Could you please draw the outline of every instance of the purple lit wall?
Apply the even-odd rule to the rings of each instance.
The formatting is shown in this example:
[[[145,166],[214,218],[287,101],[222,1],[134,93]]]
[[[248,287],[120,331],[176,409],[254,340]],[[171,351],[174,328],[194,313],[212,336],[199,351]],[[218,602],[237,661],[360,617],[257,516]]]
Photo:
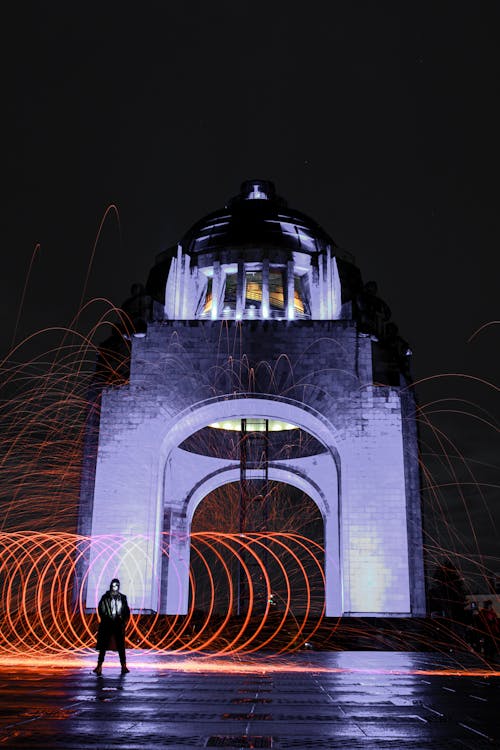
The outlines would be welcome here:
[[[235,459],[195,454],[180,447],[185,439],[214,422],[255,418],[282,420],[313,436],[324,448],[318,455],[270,461],[268,478],[300,489],[315,502],[324,522],[327,615],[421,615],[425,612],[416,435],[409,427],[408,393],[403,384],[380,384],[374,380],[374,352],[379,340],[353,312],[357,298],[349,290],[356,281],[356,268],[348,277],[332,246],[322,244],[304,222],[299,228],[281,218],[278,223],[283,250],[272,240],[267,248],[243,252],[211,247],[194,262],[195,252],[213,240],[215,219],[188,241],[190,256],[181,243],[164,264],[167,268],[162,299],[158,293],[146,334],[132,339],[129,385],[103,392],[94,493],[87,505],[87,531],[97,539],[89,559],[87,606],[92,609],[112,576],[119,576],[133,609],[178,614],[187,612],[191,522],[197,505],[213,490],[238,480],[240,468]],[[246,199],[254,212],[266,203],[266,183],[252,184]],[[115,536],[131,540],[123,554],[102,554],[102,540]],[[300,246],[290,251],[291,239]]]
[[[308,378],[308,388],[287,388],[287,396],[265,394],[243,398],[209,397],[205,374],[219,362],[227,360],[227,352],[218,351],[219,323],[199,322],[195,327],[180,323],[152,324],[146,337],[133,340],[131,385],[104,393],[92,520],[92,534],[142,535],[135,562],[141,573],[116,571],[116,560],[109,563],[104,556],[91,561],[87,603],[93,606],[104,581],[122,572],[133,607],[171,612],[185,611],[187,600],[187,562],[189,558],[189,526],[196,504],[215,487],[236,480],[238,468],[234,461],[194,455],[177,447],[192,433],[213,422],[231,418],[264,417],[280,419],[296,425],[315,436],[327,449],[319,456],[272,463],[270,477],[302,488],[317,504],[325,520],[327,596],[328,614],[355,613],[387,614],[411,612],[401,404],[397,388],[367,386],[366,373],[357,376],[347,362],[352,352],[357,351],[358,366],[369,367],[370,338],[356,332],[356,326],[338,322],[301,329],[300,323],[276,323],[278,340],[289,337],[288,354],[303,364],[293,373],[297,381]],[[161,573],[160,537],[167,517],[174,541],[176,569]],[[274,340],[261,322],[257,332]],[[313,369],[322,359],[329,362],[329,368]],[[299,392],[307,398],[298,401]]]

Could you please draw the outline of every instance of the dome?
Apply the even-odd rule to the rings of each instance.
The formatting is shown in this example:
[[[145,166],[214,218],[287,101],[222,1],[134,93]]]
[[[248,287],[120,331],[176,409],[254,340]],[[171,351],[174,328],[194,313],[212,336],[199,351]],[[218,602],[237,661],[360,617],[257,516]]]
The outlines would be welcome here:
[[[254,248],[273,248],[305,253],[314,254],[324,251],[327,246],[334,246],[333,241],[315,221],[298,211],[289,209],[285,201],[277,195],[274,184],[269,181],[256,179],[243,182],[239,194],[228,202],[225,208],[211,213],[194,224],[181,241],[182,250],[192,256],[208,253],[219,253],[225,250],[248,251],[245,255]]]
[[[255,179],[243,182],[239,193],[222,208],[197,221],[176,245],[160,254],[148,278],[147,293],[158,305],[154,317],[186,320],[201,319],[222,320],[267,319],[285,320],[304,319],[339,319],[343,302],[339,264],[339,250],[333,241],[315,221],[299,211],[289,208],[269,180]],[[349,262],[340,261],[347,290],[352,276],[354,285],[358,285],[359,271]]]
[[[131,312],[138,311],[132,316],[137,325],[137,335],[143,335],[145,326],[142,309],[150,304],[150,319],[157,321],[352,321],[363,334],[371,337],[374,349],[374,376],[378,382],[398,384],[401,371],[407,373],[409,350],[407,343],[398,334],[398,328],[391,320],[391,310],[380,297],[375,282],[364,283],[353,256],[338,247],[324,230],[312,219],[300,212],[289,208],[270,181],[256,179],[243,182],[239,194],[230,200],[224,208],[209,214],[195,223],[176,246],[167,249],[157,257],[143,294],[129,300]]]

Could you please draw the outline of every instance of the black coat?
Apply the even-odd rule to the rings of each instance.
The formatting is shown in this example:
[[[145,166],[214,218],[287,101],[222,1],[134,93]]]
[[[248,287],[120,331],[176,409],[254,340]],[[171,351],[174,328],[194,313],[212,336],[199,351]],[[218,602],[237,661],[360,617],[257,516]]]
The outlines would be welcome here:
[[[112,618],[111,601],[111,593],[108,591],[102,596],[98,606],[98,613],[100,620],[97,636],[96,650],[117,650],[124,645],[125,635],[125,628],[130,615],[130,610],[128,605],[127,598],[124,594],[120,594],[122,606],[120,616]]]

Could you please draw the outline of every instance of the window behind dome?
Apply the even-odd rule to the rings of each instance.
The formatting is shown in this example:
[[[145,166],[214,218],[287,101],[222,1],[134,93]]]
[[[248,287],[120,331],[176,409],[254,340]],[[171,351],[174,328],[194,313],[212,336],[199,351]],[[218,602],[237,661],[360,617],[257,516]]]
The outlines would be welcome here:
[[[271,311],[284,312],[285,308],[285,295],[284,291],[285,287],[284,282],[284,274],[283,270],[276,269],[271,269],[269,273],[269,303]]]
[[[262,287],[262,271],[247,271],[245,275],[245,311],[249,317],[257,316],[258,311],[261,309],[263,292]]]
[[[302,276],[294,275],[294,310],[297,317],[303,317],[307,318],[310,317],[310,310],[307,301],[308,297],[307,278],[305,275]]]
[[[216,274],[213,268],[206,269],[206,284],[198,314],[200,318],[241,319],[289,319],[310,317],[309,292],[307,274],[300,275],[295,272],[291,278],[286,267],[266,266],[261,263],[241,263],[239,272],[235,263],[222,266]]]
[[[207,282],[206,294],[205,295],[205,301],[202,310],[201,317],[205,317],[210,315],[212,308],[213,296],[212,291],[213,283],[213,279],[209,278]]]
[[[237,304],[237,271],[231,271],[225,273],[223,312],[225,317],[231,313],[235,313]]]

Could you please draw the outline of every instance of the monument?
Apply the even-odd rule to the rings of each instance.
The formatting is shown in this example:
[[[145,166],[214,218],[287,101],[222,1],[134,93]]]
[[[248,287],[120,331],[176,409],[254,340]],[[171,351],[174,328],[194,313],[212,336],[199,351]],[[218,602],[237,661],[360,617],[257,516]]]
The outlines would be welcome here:
[[[421,616],[425,614],[422,534],[416,417],[408,362],[411,354],[374,282],[364,283],[355,262],[312,219],[286,206],[270,181],[249,180],[226,206],[198,221],[177,244],[158,255],[145,287],[136,286],[125,307],[133,322],[128,381],[123,385],[102,388],[100,415],[95,417],[97,439],[88,443],[81,492],[79,531],[94,538],[85,565],[86,608],[92,609],[111,578],[119,577],[133,611],[184,615],[188,609],[191,523],[198,504],[218,488],[237,483],[241,490],[241,533],[245,533],[247,483],[282,483],[299,489],[315,502],[323,523],[326,616]],[[308,449],[283,455],[276,447],[299,434],[308,437]],[[234,435],[240,452],[225,450]],[[201,436],[194,448],[193,435]]]

